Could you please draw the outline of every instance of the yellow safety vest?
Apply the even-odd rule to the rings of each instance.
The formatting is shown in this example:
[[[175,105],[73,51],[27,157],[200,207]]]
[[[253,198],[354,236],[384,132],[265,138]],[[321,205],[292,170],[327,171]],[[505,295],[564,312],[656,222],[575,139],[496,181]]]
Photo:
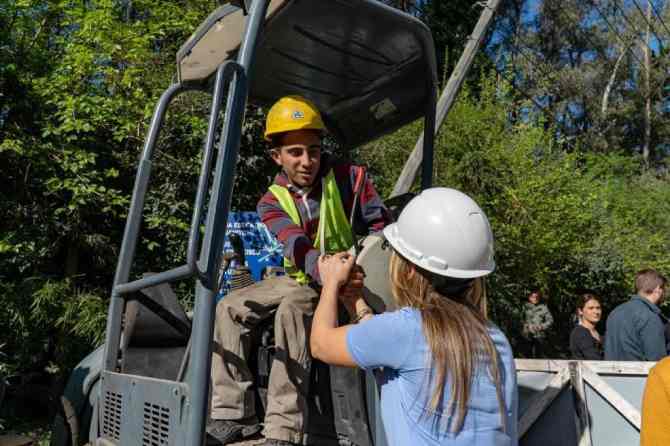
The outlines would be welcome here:
[[[323,246],[322,253],[333,253],[349,250],[354,242],[350,224],[346,216],[335,178],[331,169],[322,182],[322,194],[319,213],[319,222],[314,247],[318,249]],[[294,224],[301,226],[300,214],[290,193],[286,187],[274,184],[268,188],[277,199],[281,207],[290,217]],[[284,265],[287,274],[295,279],[299,284],[306,284],[310,281],[307,275],[297,267],[285,256]]]

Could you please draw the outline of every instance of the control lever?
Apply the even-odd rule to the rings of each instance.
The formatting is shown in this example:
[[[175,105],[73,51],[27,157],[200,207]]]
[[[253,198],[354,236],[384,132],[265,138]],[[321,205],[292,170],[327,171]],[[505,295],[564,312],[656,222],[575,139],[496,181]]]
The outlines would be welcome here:
[[[229,241],[231,245],[234,254],[234,258],[238,261],[240,265],[244,266],[246,263],[245,252],[244,245],[242,239],[239,234],[235,233],[229,233]]]

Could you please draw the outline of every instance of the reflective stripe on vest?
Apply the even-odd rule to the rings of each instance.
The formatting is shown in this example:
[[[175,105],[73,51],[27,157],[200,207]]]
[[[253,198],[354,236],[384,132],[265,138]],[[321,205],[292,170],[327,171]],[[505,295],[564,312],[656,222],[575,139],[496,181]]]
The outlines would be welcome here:
[[[338,187],[331,169],[322,182],[322,193],[319,212],[319,222],[314,247],[320,249],[322,253],[331,253],[345,251],[353,247],[353,239],[351,227],[345,213]],[[300,214],[290,193],[286,187],[274,184],[268,188],[277,199],[281,207],[289,216],[294,224],[301,226]],[[307,275],[296,267],[286,256],[283,263],[287,273],[301,284],[306,284],[310,281]]]

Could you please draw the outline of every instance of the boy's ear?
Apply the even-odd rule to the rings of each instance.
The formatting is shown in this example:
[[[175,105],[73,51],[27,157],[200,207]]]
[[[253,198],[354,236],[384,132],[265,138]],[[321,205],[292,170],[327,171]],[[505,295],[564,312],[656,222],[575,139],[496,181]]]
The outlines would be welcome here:
[[[270,149],[270,155],[271,157],[277,165],[281,166],[282,165],[281,160],[281,155],[280,148],[274,148]]]

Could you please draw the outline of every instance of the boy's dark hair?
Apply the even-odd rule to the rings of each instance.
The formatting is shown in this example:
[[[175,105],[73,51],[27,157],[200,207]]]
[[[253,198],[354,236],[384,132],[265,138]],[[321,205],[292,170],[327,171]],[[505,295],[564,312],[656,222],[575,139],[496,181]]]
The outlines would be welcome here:
[[[276,149],[280,147],[282,143],[282,138],[284,134],[285,133],[280,133],[276,134],[270,135],[270,140],[268,143],[268,150],[270,151]]]

